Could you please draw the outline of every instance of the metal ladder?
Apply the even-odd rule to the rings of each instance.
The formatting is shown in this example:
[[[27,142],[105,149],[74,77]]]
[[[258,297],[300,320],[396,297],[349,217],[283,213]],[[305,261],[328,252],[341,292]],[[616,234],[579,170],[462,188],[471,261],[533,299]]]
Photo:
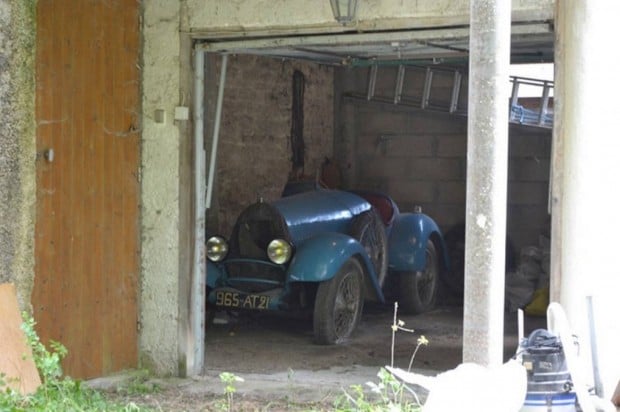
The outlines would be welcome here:
[[[379,69],[378,65],[372,65],[369,71],[366,99],[369,101],[376,100],[383,101],[390,100],[395,104],[403,104],[404,101],[409,105],[416,104],[412,102],[419,102],[418,107],[425,110],[429,109],[447,112],[453,114],[458,112],[458,102],[461,90],[462,74],[459,70],[453,69],[424,67],[418,66],[411,66],[400,64],[397,71],[393,98],[378,96],[375,95],[375,87]],[[433,83],[433,77],[437,72],[447,73],[451,73],[453,81],[450,102],[445,106],[430,105],[430,100]],[[407,68],[419,70],[421,69],[425,70],[425,80],[421,96],[409,96],[403,95],[403,87]]]
[[[405,106],[425,110],[435,111],[464,116],[467,116],[467,107],[459,107],[459,99],[461,94],[463,75],[462,71],[454,68],[419,66],[401,64],[397,65],[397,70],[394,87],[393,96],[378,96],[375,92],[377,80],[379,73],[379,65],[373,63],[369,70],[365,100]],[[552,81],[511,76],[512,92],[510,99],[510,110],[509,123],[547,128],[551,128],[553,124],[553,117],[549,110],[551,92],[554,85]],[[448,74],[452,77],[452,84],[449,102],[431,102],[431,96],[433,88],[433,78],[437,73]],[[425,71],[424,82],[420,96],[403,95],[403,87],[407,71],[412,69]],[[540,99],[535,107],[529,108],[519,104],[519,91],[521,85],[540,87],[542,92]]]

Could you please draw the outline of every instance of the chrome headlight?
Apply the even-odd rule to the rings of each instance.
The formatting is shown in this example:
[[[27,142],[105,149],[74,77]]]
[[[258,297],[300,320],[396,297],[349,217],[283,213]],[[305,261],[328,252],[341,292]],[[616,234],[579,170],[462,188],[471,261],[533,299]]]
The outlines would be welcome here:
[[[206,254],[209,260],[214,262],[218,262],[222,260],[226,255],[228,251],[228,245],[225,239],[221,237],[217,236],[213,236],[208,239],[206,243]]]
[[[273,239],[269,244],[267,250],[268,256],[271,261],[276,264],[283,264],[289,261],[291,257],[292,253],[292,248],[290,244],[286,241],[281,239]]]

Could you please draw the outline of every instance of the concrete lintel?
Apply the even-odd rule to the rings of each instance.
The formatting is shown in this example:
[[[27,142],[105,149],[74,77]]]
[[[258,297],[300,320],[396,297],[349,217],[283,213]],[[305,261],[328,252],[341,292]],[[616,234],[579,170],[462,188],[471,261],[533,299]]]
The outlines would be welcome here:
[[[282,47],[327,46],[340,46],[350,44],[372,43],[402,41],[414,41],[467,40],[469,36],[469,27],[451,27],[442,29],[406,30],[401,30],[393,32],[369,32],[350,34],[352,33],[334,33],[315,35],[308,35],[300,34],[294,37],[251,38],[260,34],[244,31],[235,33],[237,37],[249,37],[242,40],[227,40],[201,44],[198,48],[208,52],[235,51],[239,49],[270,49]],[[517,25],[511,26],[511,35],[518,36],[549,35],[553,31],[549,24],[543,23]],[[203,38],[194,34],[198,38],[206,40],[215,37]],[[290,36],[290,32],[280,34],[286,34]]]

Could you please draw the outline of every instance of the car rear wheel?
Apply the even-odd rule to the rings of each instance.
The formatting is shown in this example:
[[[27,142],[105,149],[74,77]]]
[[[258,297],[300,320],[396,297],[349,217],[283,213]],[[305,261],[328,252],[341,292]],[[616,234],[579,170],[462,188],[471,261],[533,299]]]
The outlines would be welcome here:
[[[364,303],[363,282],[363,270],[357,259],[351,257],[340,269],[333,278],[319,285],[315,301],[313,322],[314,326],[314,334],[316,343],[325,345],[341,343],[349,337],[356,327],[360,320]]]
[[[427,244],[425,253],[426,257],[425,268],[421,271],[403,272],[399,274],[399,306],[404,314],[417,314],[426,312],[434,308],[436,300],[439,282],[438,281],[439,265],[437,257],[437,252],[434,243],[429,240]]]
[[[376,273],[378,285],[383,287],[387,273],[388,260],[387,249],[387,237],[380,217],[374,208],[356,217],[352,224],[351,236],[360,242],[365,249]]]

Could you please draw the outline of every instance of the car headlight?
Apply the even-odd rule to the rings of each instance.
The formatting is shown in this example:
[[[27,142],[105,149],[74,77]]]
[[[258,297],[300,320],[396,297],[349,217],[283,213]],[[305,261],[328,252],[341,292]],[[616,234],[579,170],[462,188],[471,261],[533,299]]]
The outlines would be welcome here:
[[[228,245],[225,239],[221,237],[217,236],[213,236],[208,239],[206,243],[206,254],[209,260],[214,262],[218,262],[222,260],[226,255],[228,251]]]
[[[290,244],[286,241],[281,239],[273,239],[269,244],[267,250],[268,256],[270,260],[274,263],[279,264],[283,264],[289,261],[291,257],[292,253],[292,248]]]

